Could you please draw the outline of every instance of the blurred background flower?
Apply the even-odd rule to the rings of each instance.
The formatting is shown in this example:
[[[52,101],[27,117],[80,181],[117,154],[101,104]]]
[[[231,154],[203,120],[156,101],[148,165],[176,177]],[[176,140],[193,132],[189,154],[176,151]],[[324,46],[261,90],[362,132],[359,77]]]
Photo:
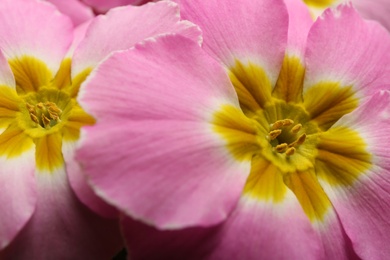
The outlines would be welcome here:
[[[319,16],[326,8],[330,7],[334,7],[342,3],[352,2],[353,5],[364,18],[377,21],[380,23],[390,31],[390,2],[387,0],[303,0],[307,5],[310,9],[312,14],[315,18]]]

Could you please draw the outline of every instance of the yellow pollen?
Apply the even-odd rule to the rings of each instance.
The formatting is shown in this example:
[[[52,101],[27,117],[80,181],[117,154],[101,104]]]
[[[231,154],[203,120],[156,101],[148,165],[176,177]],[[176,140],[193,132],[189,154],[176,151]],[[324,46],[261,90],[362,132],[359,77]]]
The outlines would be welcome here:
[[[291,129],[291,133],[295,134],[299,132],[301,130],[302,126],[301,124],[297,124]]]
[[[289,147],[294,147],[300,145],[305,142],[306,138],[306,134],[305,133],[303,134],[300,136],[299,136],[297,140],[289,144]]]
[[[277,145],[275,148],[276,151],[280,153],[281,153],[285,152],[288,146],[288,145],[287,143],[284,143]]]
[[[294,121],[290,119],[284,119],[283,122],[283,127],[289,126],[295,123],[294,122]]]
[[[269,133],[270,144],[274,147],[274,151],[280,153],[284,153],[288,156],[293,155],[298,147],[300,145],[304,143],[306,139],[306,133],[301,134],[297,139],[294,138],[297,133],[302,130],[303,126],[299,123],[295,125],[293,120],[286,118],[287,119],[278,120],[274,123],[270,125],[271,129]],[[291,127],[288,132],[282,132],[282,128],[286,128]],[[292,143],[291,141],[295,139]]]
[[[60,117],[61,113],[62,115],[62,109],[58,108],[56,104],[52,102],[44,102],[46,103],[39,102],[34,106],[29,103],[26,103],[26,107],[29,112],[30,116],[30,118],[33,122],[37,124],[36,127],[40,126],[46,129],[50,129],[53,126],[60,122],[61,122]]]
[[[269,136],[271,140],[275,140],[282,132],[282,130],[278,129],[276,130],[272,130],[269,134]]]
[[[282,119],[284,120],[279,120],[277,121],[273,124],[271,126],[272,129],[280,129],[278,128],[289,126],[293,124],[294,122],[293,120],[289,119]]]
[[[294,154],[296,150],[296,148],[292,147],[291,147],[287,149],[285,153],[287,156],[290,156]]]
[[[39,124],[39,121],[37,117],[34,113],[30,113],[30,116],[31,120],[38,124]]]

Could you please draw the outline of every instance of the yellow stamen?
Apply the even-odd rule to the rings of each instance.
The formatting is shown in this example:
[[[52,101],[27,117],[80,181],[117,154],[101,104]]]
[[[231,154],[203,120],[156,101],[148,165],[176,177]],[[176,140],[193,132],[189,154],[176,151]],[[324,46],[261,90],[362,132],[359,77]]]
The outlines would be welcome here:
[[[43,103],[39,102],[41,103],[39,103],[35,106],[40,109],[43,109],[44,107]]]
[[[282,127],[283,125],[283,120],[279,120],[277,121],[273,124],[272,124],[271,128],[272,126],[272,129],[278,129]]]
[[[295,134],[297,133],[301,130],[302,126],[301,124],[296,124],[291,130],[292,133]]]
[[[30,117],[32,121],[38,124],[39,124],[39,121],[37,117],[34,113],[30,113]]]
[[[278,129],[276,130],[272,130],[269,134],[269,136],[271,140],[275,140],[282,132],[282,130]]]
[[[283,143],[278,145],[275,147],[275,150],[280,153],[282,153],[286,150],[288,146],[287,143]]]
[[[287,156],[290,156],[294,154],[296,150],[294,147],[291,147],[287,149],[285,153],[286,153]]]
[[[283,122],[283,126],[286,127],[284,126],[289,126],[295,123],[294,122],[294,121],[290,119],[286,119],[282,120]]]
[[[50,119],[48,118],[43,114],[42,115],[42,121],[44,125],[45,129],[46,128],[50,127]]]

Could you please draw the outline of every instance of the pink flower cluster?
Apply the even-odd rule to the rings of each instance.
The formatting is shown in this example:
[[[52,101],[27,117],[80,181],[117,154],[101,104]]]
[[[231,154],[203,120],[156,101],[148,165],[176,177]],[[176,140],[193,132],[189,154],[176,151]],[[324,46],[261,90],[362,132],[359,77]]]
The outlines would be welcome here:
[[[105,1],[93,0],[1,0],[0,9],[0,259],[124,259],[124,249],[128,259],[227,259],[386,259],[390,257],[390,48],[390,5],[383,0],[342,2],[317,0],[321,5],[330,2],[318,18],[314,18],[307,5],[301,0],[164,0],[160,1],[128,0]]]

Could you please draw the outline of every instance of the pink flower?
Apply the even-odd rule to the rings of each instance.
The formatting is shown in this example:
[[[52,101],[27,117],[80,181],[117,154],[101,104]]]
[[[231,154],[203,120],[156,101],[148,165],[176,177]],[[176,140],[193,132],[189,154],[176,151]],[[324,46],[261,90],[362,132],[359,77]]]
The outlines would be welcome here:
[[[198,28],[186,21],[180,21],[176,4],[168,2],[150,4],[137,8],[130,6],[111,10],[107,15],[97,17],[89,23],[75,29],[68,17],[61,14],[50,4],[33,0],[3,0],[0,4],[0,184],[0,259],[110,259],[122,246],[117,221],[99,217],[91,212],[90,208],[103,216],[113,218],[117,217],[117,212],[99,199],[87,185],[80,167],[73,159],[74,148],[77,144],[81,127],[92,124],[96,121],[82,109],[76,100],[80,86],[98,63],[114,51],[126,49],[145,39],[171,33],[177,33],[196,39],[199,35]],[[148,24],[141,24],[134,21],[148,19]]]
[[[311,11],[314,17],[319,16],[326,8],[339,5],[340,4],[350,2],[355,6],[358,11],[364,18],[377,21],[381,23],[385,28],[390,31],[390,4],[388,0],[303,0],[307,5]]]
[[[328,11],[313,24],[305,6],[300,2],[277,0],[248,1],[244,0],[183,0],[180,7],[182,17],[198,24],[203,32],[203,47],[180,36],[171,35],[138,45],[133,49],[113,55],[100,66],[83,87],[79,99],[80,104],[97,119],[96,125],[84,128],[77,157],[82,163],[92,187],[100,196],[128,216],[153,227],[134,228],[132,219],[124,218],[122,225],[132,256],[136,259],[349,259],[358,256],[364,259],[383,259],[390,254],[390,193],[389,126],[390,38],[387,32],[377,24],[363,21],[351,6],[345,5]]]
[[[72,20],[75,26],[79,25],[91,19],[95,16],[95,13],[100,14],[105,13],[109,10],[115,7],[123,6],[128,5],[139,5],[146,4],[150,0],[88,0],[45,0],[55,5],[58,9],[62,13],[69,16]]]

